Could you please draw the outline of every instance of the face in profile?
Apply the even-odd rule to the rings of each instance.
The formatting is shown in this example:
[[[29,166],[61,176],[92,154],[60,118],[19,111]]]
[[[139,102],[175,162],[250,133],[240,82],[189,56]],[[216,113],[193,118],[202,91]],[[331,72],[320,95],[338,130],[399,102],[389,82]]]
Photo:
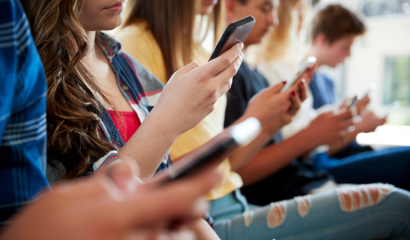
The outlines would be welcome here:
[[[203,15],[207,15],[212,13],[214,8],[218,2],[218,0],[201,0],[201,10],[200,14]]]
[[[330,44],[326,43],[323,50],[324,55],[326,59],[325,63],[331,67],[335,67],[339,64],[343,62],[344,62],[345,59],[351,55],[351,47],[353,44],[356,37],[356,36],[352,35],[348,35]]]
[[[92,31],[111,30],[121,25],[123,19],[122,18],[121,14],[123,10],[125,0],[82,0],[79,4],[83,4],[80,16],[81,21],[86,31]]]

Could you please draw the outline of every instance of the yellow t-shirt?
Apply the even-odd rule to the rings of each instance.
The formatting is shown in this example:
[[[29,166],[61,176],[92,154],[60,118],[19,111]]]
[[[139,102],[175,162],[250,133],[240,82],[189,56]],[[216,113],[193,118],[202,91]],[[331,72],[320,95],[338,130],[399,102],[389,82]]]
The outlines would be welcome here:
[[[152,34],[147,28],[145,23],[137,23],[121,29],[117,32],[116,37],[122,44],[122,50],[130,54],[135,58],[149,71],[165,84],[167,83],[165,66],[162,53],[159,46]],[[197,125],[180,136],[171,147],[170,155],[172,159],[176,159],[203,145],[218,134],[223,131],[226,104],[227,102],[226,96],[222,96],[215,104],[214,111],[210,114]],[[230,162],[227,158],[217,169],[222,172],[224,179],[223,183],[218,187],[212,190],[206,196],[208,200],[213,200],[221,198],[241,187],[243,184],[241,177],[236,173],[231,170]],[[195,50],[194,61],[200,64],[205,64],[211,55],[199,45]]]

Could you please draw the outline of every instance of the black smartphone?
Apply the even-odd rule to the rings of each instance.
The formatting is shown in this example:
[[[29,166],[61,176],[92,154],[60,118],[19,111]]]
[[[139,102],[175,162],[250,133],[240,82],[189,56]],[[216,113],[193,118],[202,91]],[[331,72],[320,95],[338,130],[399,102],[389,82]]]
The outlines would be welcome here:
[[[211,164],[219,165],[224,160],[234,151],[239,147],[249,143],[258,136],[261,130],[261,123],[255,118],[250,118],[232,127],[225,130],[202,146],[179,159],[165,174],[167,175],[162,183],[164,184],[174,180],[183,178],[195,173],[195,172],[199,171],[204,167]]]
[[[254,17],[249,16],[234,22],[230,24],[225,30],[209,60],[210,61],[216,58],[236,44],[242,42],[243,44],[251,31],[255,23]]]

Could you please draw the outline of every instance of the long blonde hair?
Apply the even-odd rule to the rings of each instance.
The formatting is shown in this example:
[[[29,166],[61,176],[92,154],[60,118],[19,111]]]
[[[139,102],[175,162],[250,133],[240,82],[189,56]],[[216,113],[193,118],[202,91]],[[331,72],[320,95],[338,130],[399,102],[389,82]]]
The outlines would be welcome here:
[[[302,7],[305,0],[280,0],[280,5],[278,9],[278,14],[279,24],[266,38],[263,44],[262,58],[268,61],[272,61],[279,58],[283,57],[287,52],[292,42],[291,37],[291,29],[293,22],[292,14],[298,7]],[[301,14],[302,18],[300,21],[303,22],[305,12],[302,10]]]
[[[138,22],[146,22],[149,28],[157,42],[162,52],[165,64],[167,80],[171,77],[174,72],[193,61],[194,57],[195,41],[195,34],[199,33],[194,29],[197,25],[195,24],[196,16],[200,6],[200,0],[134,0],[127,3],[127,10],[124,23],[122,26],[123,28]],[[208,16],[207,31],[213,23],[214,26],[214,38],[216,42],[224,28],[223,19],[224,21],[224,0],[219,0],[212,14]]]

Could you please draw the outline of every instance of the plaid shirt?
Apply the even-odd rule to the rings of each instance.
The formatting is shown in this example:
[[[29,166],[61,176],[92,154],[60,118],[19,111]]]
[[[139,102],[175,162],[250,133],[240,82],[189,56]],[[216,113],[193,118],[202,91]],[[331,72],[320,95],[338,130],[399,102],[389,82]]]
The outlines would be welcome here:
[[[0,140],[0,228],[7,223],[8,219],[21,207],[29,202],[40,190],[49,186],[45,177],[46,131],[46,101],[45,97],[46,91],[46,83],[45,76],[41,61],[34,45],[27,20],[22,9],[17,0],[0,0]]]
[[[141,123],[143,122],[157,101],[163,89],[163,84],[153,75],[146,70],[139,62],[129,55],[121,51],[121,44],[104,33],[99,32],[96,37],[97,43],[101,48],[106,56],[117,78],[119,88],[122,94],[135,112],[136,112]],[[101,121],[100,126],[100,136],[110,141],[119,149],[125,144],[119,132],[106,109],[102,107]],[[109,164],[118,159],[117,151],[111,151],[101,158],[95,161],[92,168],[88,173],[89,174]],[[166,154],[159,166],[157,172],[167,168],[172,164],[169,154]]]
[[[153,75],[149,72],[135,59],[130,55],[120,51],[121,47],[120,43],[100,32],[97,37],[97,42],[104,52],[117,76],[119,88],[130,105],[138,115],[141,122],[141,124],[157,101],[163,88],[163,84]],[[122,138],[106,109],[103,109],[101,117],[102,121],[100,125],[100,135],[111,141],[120,148],[124,145]],[[118,159],[115,151],[109,153],[94,163],[92,171],[96,171],[103,166],[112,162]],[[164,158],[157,171],[157,172],[167,168],[172,164],[172,163],[168,153]],[[213,220],[208,213],[204,218],[213,228],[214,224]]]

